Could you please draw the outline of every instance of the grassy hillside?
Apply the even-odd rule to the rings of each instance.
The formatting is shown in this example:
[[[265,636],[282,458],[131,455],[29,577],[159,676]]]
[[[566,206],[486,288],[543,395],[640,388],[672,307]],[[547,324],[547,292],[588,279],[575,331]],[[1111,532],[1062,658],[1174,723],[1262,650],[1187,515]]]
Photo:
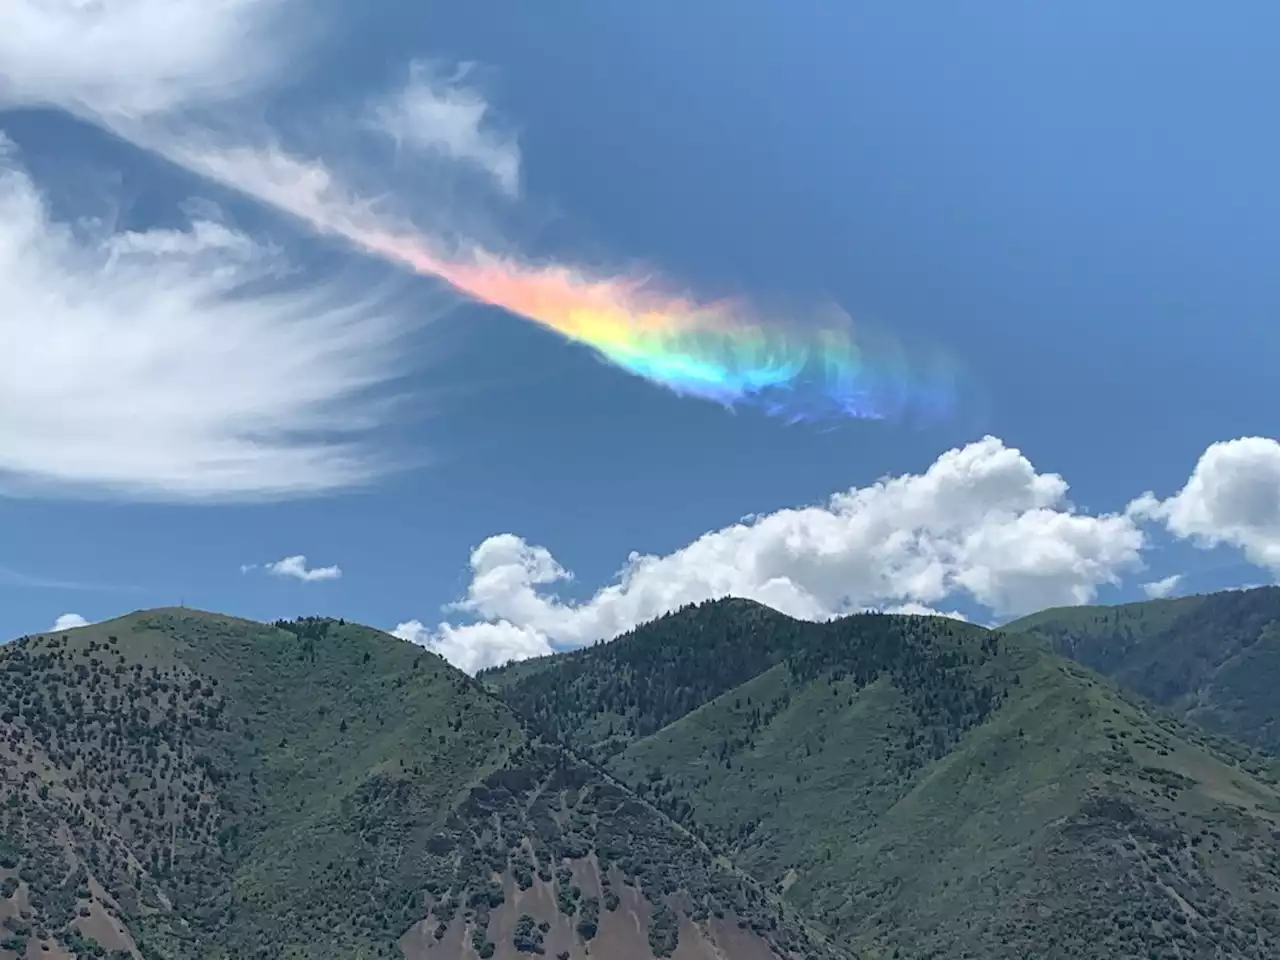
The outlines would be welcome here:
[[[1110,607],[1080,607],[1045,611],[1009,625],[1005,630],[1033,635],[1050,648],[1114,679],[1117,683],[1209,729],[1280,755],[1280,699],[1275,692],[1280,686],[1280,586]]]
[[[1093,675],[1019,639],[948,620],[864,615],[825,625],[795,623],[757,606],[735,602],[704,605],[674,614],[615,642],[554,661],[502,685],[504,696],[538,723],[606,762],[610,770],[819,921],[838,938],[875,955],[959,957],[1270,957],[1280,948],[1280,794],[1261,766],[1249,768],[1173,718],[1156,718]]]
[[[0,915],[6,927],[0,958],[91,956],[166,958],[512,957],[529,952],[584,957],[593,944],[616,957],[716,957],[729,942],[743,957],[843,957],[742,873],[715,859],[697,839],[615,782],[558,748],[530,738],[509,708],[429,652],[366,628],[322,619],[265,625],[184,610],[165,609],[54,636],[24,638],[0,649]]]

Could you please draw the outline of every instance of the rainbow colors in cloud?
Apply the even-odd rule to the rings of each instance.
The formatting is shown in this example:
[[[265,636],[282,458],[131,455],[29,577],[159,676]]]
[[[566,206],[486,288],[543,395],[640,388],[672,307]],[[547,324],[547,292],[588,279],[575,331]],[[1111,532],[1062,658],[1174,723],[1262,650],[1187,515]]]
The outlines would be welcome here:
[[[949,415],[954,405],[956,373],[947,358],[914,348],[909,356],[895,339],[834,309],[818,315],[766,317],[743,302],[724,300],[701,303],[688,297],[668,294],[649,279],[631,276],[604,277],[561,264],[536,265],[461,242],[462,253],[440,253],[458,244],[421,231],[402,218],[379,214],[376,202],[348,194],[325,167],[276,150],[190,149],[174,138],[160,138],[154,148],[179,163],[300,218],[322,233],[339,236],[368,252],[443,281],[468,298],[506,310],[588,347],[612,365],[683,395],[711,400],[729,407],[752,406],[793,421],[844,418],[885,418],[908,414],[928,419]]]
[[[931,417],[948,413],[953,401],[953,376],[945,363],[934,362],[923,372],[912,367],[894,342],[865,332],[861,340],[851,320],[843,314],[822,322],[769,322],[753,316],[745,304],[729,300],[700,304],[686,298],[663,295],[643,280],[632,278],[594,278],[564,266],[537,267],[479,252],[466,261],[446,260],[398,245],[398,256],[422,272],[438,277],[472,299],[504,309],[587,346],[613,365],[683,395],[715,401],[729,407],[753,406],[795,421],[840,417],[883,418],[911,411]]]
[[[680,394],[712,400],[728,406],[751,405],[797,420],[837,417],[878,418],[901,412],[908,406],[932,414],[947,412],[951,401],[951,377],[936,364],[927,379],[918,379],[893,344],[858,340],[852,321],[843,315],[821,324],[791,321],[770,323],[752,316],[746,305],[731,300],[700,304],[684,298],[663,296],[637,279],[591,279],[563,266],[536,268],[483,255],[470,264],[437,263],[433,272],[467,295],[536,322],[573,341],[587,345],[612,364]]]

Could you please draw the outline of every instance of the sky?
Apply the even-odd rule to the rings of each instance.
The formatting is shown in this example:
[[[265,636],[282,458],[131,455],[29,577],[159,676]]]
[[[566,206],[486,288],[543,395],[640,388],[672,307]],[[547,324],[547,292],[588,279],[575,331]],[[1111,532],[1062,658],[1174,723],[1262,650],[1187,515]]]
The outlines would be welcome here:
[[[596,642],[689,602],[738,594],[811,619],[865,609],[944,613],[991,624],[1050,605],[1137,600],[1280,580],[1280,458],[1273,390],[1280,312],[1280,135],[1266,113],[1280,70],[1271,48],[1280,8],[1256,1],[1219,9],[1189,2],[946,5],[924,17],[895,3],[746,0],[734,5],[517,1],[355,4],[342,0],[11,0],[0,40],[0,635],[10,637],[176,603],[264,620],[313,613],[357,619],[433,648],[465,670]]]

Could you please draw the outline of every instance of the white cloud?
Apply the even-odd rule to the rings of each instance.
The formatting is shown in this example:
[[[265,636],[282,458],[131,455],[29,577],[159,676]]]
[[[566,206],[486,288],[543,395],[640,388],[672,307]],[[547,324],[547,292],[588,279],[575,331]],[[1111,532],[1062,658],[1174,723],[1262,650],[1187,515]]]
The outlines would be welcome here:
[[[315,25],[289,13],[300,9],[294,0],[15,0],[5,8],[0,40],[0,106],[43,105],[63,108],[146,150],[299,219],[318,232],[342,238],[377,257],[432,273],[426,262],[442,247],[470,246],[488,214],[438,186],[398,190],[387,180],[395,171],[355,162],[349,171],[368,191],[361,195],[334,173],[331,164],[292,153],[260,125],[266,99],[258,95],[281,66],[298,61],[294,49]],[[516,140],[500,127],[483,94],[463,84],[470,67],[448,75],[425,64],[414,64],[404,87],[373,102],[362,126],[354,114],[348,116],[348,134],[374,131],[407,147],[482,170],[510,194],[518,191],[520,153]],[[336,145],[341,157],[367,156],[349,137]],[[413,206],[432,226],[424,233],[401,211]]]
[[[31,105],[60,107],[82,115],[133,116],[152,114],[190,105],[213,103],[241,94],[289,58],[279,43],[297,34],[295,20],[288,31],[274,29],[290,0],[5,0],[0,38],[0,106]],[[271,50],[263,44],[270,35]]]
[[[1214,443],[1201,456],[1185,486],[1175,495],[1162,501],[1149,492],[1132,502],[1127,512],[1135,518],[1161,521],[1176,537],[1188,539],[1207,549],[1223,544],[1241,549],[1248,560],[1280,577],[1280,441],[1268,438],[1254,437]]]
[[[90,625],[90,621],[78,614],[74,613],[67,613],[61,615],[56,619],[49,632],[54,632],[70,630]]]
[[[551,654],[555,650],[546,637],[533,628],[518,626],[508,621],[472,624],[460,627],[442,623],[434,632],[416,619],[399,624],[392,632],[393,636],[427,647],[464,671],[472,673],[485,667]]]
[[[615,581],[581,603],[559,600],[548,588],[571,577],[547,550],[509,533],[488,538],[472,552],[468,593],[451,609],[474,616],[479,624],[443,624],[417,638],[468,669],[557,647],[578,647],[613,636],[685,604],[729,595],[753,599],[800,618],[820,619],[869,607],[925,612],[941,601],[965,595],[999,615],[1023,614],[1042,607],[1089,602],[1101,584],[1117,582],[1121,571],[1139,566],[1144,534],[1127,515],[1080,515],[1066,500],[1068,485],[1059,475],[1039,473],[1021,453],[992,437],[943,454],[924,474],[901,476],[837,494],[825,504],[762,515],[709,533],[667,556],[631,555]]]
[[[969,618],[959,611],[946,611],[938,609],[916,602],[909,602],[878,609],[881,613],[897,615],[939,617],[969,622]]]
[[[280,281],[287,268],[277,253],[218,223],[198,220],[181,229],[114,234],[100,224],[55,222],[34,185],[6,148],[0,155],[0,410],[22,410],[22,416],[0,420],[0,484],[12,491],[104,492],[150,499],[245,499],[310,493],[364,484],[386,467],[363,442],[387,413],[371,394],[402,371],[399,344],[408,327],[378,297],[328,284],[312,288]]]
[[[386,309],[386,297],[350,286],[264,291],[288,269],[277,252],[206,217],[183,228],[114,235],[103,226],[54,222],[30,178],[0,157],[0,379],[0,408],[38,411],[20,423],[0,423],[0,492],[90,493],[165,500],[278,498],[363,485],[393,466],[374,454],[371,432],[386,420],[387,406],[372,397],[404,371],[406,325]],[[386,200],[386,183],[361,195],[319,161],[302,159],[244,123],[259,112],[260,98],[242,98],[289,58],[284,44],[299,31],[277,29],[290,0],[18,0],[6,6],[0,31],[0,106],[59,106],[173,162],[389,261],[432,272],[434,250],[448,231],[425,234]],[[453,79],[417,68],[400,94],[381,101],[378,115],[406,144],[439,151],[446,159],[480,165],[513,190],[518,176],[519,150],[497,130],[485,101]],[[452,294],[437,297],[417,314],[439,315],[457,301]],[[442,224],[449,204],[433,193],[422,202]]]
[[[1167,598],[1175,592],[1183,578],[1181,574],[1174,574],[1156,581],[1142,583],[1142,589],[1147,597],[1154,599]]]
[[[437,154],[448,159],[468,163],[487,173],[508,195],[518,192],[521,158],[519,148],[513,136],[497,125],[490,105],[479,91],[462,83],[468,70],[464,69],[447,78],[432,65],[420,62],[412,65],[409,81],[403,89],[377,103],[372,110],[373,123],[402,146]]]
[[[28,588],[76,591],[126,591],[130,588],[107,584],[68,580],[29,574],[6,567],[0,567],[0,585]]]
[[[227,187],[298,220],[317,233],[340,239],[367,253],[425,274],[439,273],[439,249],[446,245],[444,223],[449,216],[436,213],[441,238],[426,234],[401,213],[387,209],[386,199],[359,193],[324,161],[298,156],[277,142],[231,143],[197,129],[139,124],[117,124],[112,128],[123,137],[200,176]]]
[[[342,575],[342,569],[336,565],[321,567],[307,567],[307,558],[303,555],[294,555],[272,563],[266,564],[264,568],[271,575],[296,579],[305,582],[314,582],[340,579]],[[242,566],[242,573],[247,569]]]

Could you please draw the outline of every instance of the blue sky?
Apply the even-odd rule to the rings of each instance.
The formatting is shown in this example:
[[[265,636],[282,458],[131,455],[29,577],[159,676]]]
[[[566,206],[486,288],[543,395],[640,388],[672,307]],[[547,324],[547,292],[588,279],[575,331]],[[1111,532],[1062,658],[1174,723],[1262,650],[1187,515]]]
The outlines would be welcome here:
[[[1274,359],[1280,352],[1278,135],[1265,112],[1280,69],[1269,47],[1280,17],[1272,4],[1128,3],[941,5],[924,17],[900,4],[743,0],[728,18],[722,5],[498,2],[309,6],[299,20],[291,0],[227,0],[219,4],[108,0],[106,30],[122,60],[98,56],[76,6],[18,1],[17,26],[0,45],[0,127],[10,142],[8,191],[41,198],[46,212],[0,257],[0,337],[16,344],[0,397],[0,633],[39,631],[69,611],[90,619],[176,602],[259,618],[320,612],[394,628],[467,666],[592,641],[689,599],[736,591],[812,617],[865,606],[955,611],[987,622],[1047,603],[1142,598],[1145,584],[1182,577],[1152,590],[1197,591],[1275,580],[1280,568],[1280,445],[1274,441]],[[799,424],[676,395],[518,317],[461,299],[295,216],[298,177],[264,186],[260,159],[274,151],[342,183],[340,191],[429,232],[446,229],[522,257],[621,270],[637,263],[705,296],[796,302],[828,299],[892,332],[910,354],[944,350],[963,373],[957,409],[943,420]],[[313,468],[270,450],[232,477],[198,467],[209,446],[244,439],[216,424],[260,417],[286,433],[327,419],[352,427],[362,440],[358,490],[325,450]],[[399,103],[406,92],[429,98],[395,150],[370,148],[368,103]],[[89,285],[61,324],[47,314],[41,282],[59,289],[67,270]],[[84,266],[123,236],[150,238],[133,267]],[[190,277],[224,269],[249,286],[189,294]],[[228,346],[223,302],[256,313],[243,342]],[[98,372],[142,408],[105,404],[83,385]],[[173,50],[155,51],[174,10],[196,18]],[[85,217],[99,218],[73,252],[44,245]],[[339,385],[361,377],[395,404],[370,404]],[[142,293],[158,263],[166,301]],[[306,581],[293,574],[334,565],[342,575]],[[518,163],[518,195],[493,171]],[[435,65],[415,82],[413,62]]]

